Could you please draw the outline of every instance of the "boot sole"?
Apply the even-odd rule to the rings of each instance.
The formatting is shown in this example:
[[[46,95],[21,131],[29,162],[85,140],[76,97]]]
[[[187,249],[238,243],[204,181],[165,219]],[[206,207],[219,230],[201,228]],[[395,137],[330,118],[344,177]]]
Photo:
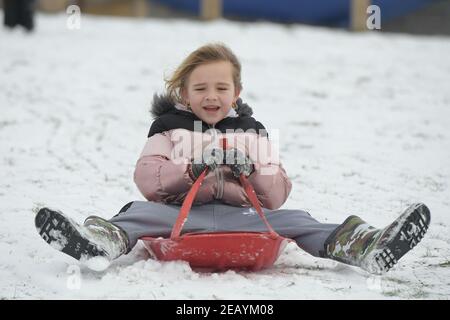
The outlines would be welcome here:
[[[411,205],[394,223],[399,225],[391,231],[394,234],[387,239],[384,244],[380,244],[379,248],[373,258],[375,259],[376,267],[373,273],[382,274],[390,270],[398,261],[402,257],[422,240],[430,224],[430,212],[426,205],[420,203]]]
[[[106,253],[102,250],[98,248],[96,244],[90,241],[82,235],[82,231],[78,230],[80,226],[65,216],[60,212],[45,208],[40,209],[35,218],[35,225],[38,232],[43,239],[52,247],[78,260],[85,258],[100,256],[106,256]]]

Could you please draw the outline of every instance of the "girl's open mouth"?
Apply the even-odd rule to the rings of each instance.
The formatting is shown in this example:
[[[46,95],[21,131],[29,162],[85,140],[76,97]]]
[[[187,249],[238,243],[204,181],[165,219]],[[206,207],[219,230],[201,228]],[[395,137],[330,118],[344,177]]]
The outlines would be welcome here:
[[[207,107],[203,107],[204,110],[208,112],[215,112],[219,110],[221,108],[217,106],[205,106]]]

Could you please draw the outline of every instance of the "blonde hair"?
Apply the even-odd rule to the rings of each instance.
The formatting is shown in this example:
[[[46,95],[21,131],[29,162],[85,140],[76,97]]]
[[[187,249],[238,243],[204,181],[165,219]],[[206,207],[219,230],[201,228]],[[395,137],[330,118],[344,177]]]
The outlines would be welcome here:
[[[197,49],[187,56],[174,72],[171,77],[165,80],[167,93],[168,93],[169,97],[178,102],[182,103],[181,91],[186,85],[188,78],[192,72],[197,66],[208,63],[222,61],[227,61],[231,63],[233,68],[232,75],[235,88],[240,91],[242,90],[241,75],[241,65],[235,54],[225,45],[221,43],[209,43]]]

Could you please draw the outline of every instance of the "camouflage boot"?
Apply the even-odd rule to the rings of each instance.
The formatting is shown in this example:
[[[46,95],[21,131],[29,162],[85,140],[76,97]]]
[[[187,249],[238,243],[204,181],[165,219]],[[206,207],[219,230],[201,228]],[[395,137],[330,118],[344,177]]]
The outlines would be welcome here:
[[[85,225],[80,225],[59,211],[55,211],[48,208],[41,208],[35,218],[35,225],[41,237],[54,248],[84,263],[90,268],[94,270],[102,270],[107,268],[112,260],[118,257],[127,251],[129,241],[125,232],[113,224],[102,218],[93,216],[86,219]]]
[[[383,229],[377,229],[369,225],[357,216],[351,216],[346,219],[345,222],[336,229],[325,242],[325,257],[330,258],[348,264],[360,267],[370,273],[377,274],[382,274],[388,271],[397,263],[399,259],[415,246],[416,246],[423,237],[428,228],[430,221],[430,211],[425,205],[420,203],[409,206],[393,223]]]
[[[84,225],[91,233],[93,237],[93,240],[97,242],[104,250],[107,254],[108,258],[112,260],[117,258],[123,254],[127,252],[129,241],[127,236],[124,231],[115,225],[104,219],[100,217],[96,216],[90,216],[85,220]]]

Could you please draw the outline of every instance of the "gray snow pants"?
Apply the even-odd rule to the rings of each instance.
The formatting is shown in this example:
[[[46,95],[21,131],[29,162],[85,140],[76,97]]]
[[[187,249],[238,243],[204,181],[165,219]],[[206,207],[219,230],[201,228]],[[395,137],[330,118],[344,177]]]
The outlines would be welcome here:
[[[124,230],[129,240],[128,252],[136,245],[138,238],[145,236],[170,238],[170,233],[178,215],[181,206],[145,201],[135,201],[129,203],[122,208],[118,214],[108,221]],[[254,208],[235,207],[218,202],[215,202],[192,207],[181,233],[196,232],[235,231],[249,231],[266,232],[267,228]],[[323,224],[314,219],[306,211],[289,209],[273,210],[264,209],[264,213],[273,229],[282,236],[295,240],[299,247],[313,256],[321,257],[324,249],[324,244],[329,235],[339,226],[336,224]]]

